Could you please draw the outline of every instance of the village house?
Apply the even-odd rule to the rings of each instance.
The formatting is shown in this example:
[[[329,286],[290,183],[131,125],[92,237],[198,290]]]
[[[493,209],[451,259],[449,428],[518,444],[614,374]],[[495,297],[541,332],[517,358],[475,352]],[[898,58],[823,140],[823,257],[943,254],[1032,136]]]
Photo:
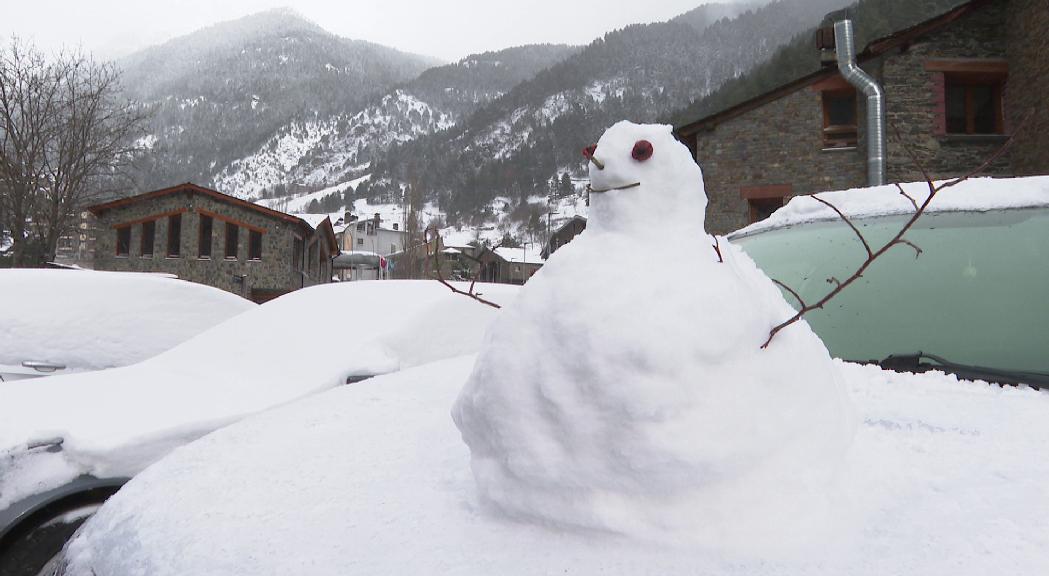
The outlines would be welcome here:
[[[302,287],[330,282],[332,278],[332,258],[340,253],[330,219],[325,218],[314,226],[299,218],[190,183],[167,188],[93,206],[87,209],[98,219],[93,263],[96,270],[171,273],[182,279],[213,286],[261,303]]]
[[[587,219],[577,215],[564,222],[551,234],[541,253],[542,260],[546,260],[558,249],[571,241],[586,228]]]
[[[532,248],[517,248],[501,247],[493,248],[482,247],[474,258],[479,266],[477,277],[478,281],[483,282],[523,285],[543,266],[543,260],[539,252]]]
[[[937,17],[868,44],[856,57],[860,67],[882,87],[885,96],[886,124],[884,175],[886,183],[923,180],[910,155],[916,155],[934,179],[959,177],[977,168],[1015,135],[1009,150],[988,168],[987,174],[1019,176],[1049,173],[1049,3],[1044,0],[973,0]],[[688,145],[702,168],[709,202],[706,223],[711,233],[726,233],[766,217],[792,196],[868,185],[868,166],[865,98],[843,78],[832,59],[823,69],[730,108],[679,127],[675,134]]]
[[[380,214],[376,212],[371,218],[360,220],[352,212],[347,212],[337,228],[337,235],[343,255],[335,260],[336,272],[341,280],[369,280],[386,279],[392,277],[388,268],[389,256],[404,251],[408,232],[400,229],[400,223],[392,223],[388,226],[384,226]]]

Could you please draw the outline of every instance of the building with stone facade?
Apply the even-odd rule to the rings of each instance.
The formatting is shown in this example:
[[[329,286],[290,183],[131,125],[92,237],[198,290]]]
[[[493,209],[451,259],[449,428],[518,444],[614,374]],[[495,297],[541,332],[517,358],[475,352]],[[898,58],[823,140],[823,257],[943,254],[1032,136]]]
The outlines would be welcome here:
[[[986,172],[991,175],[1029,175],[1049,173],[1049,26],[1049,3],[1045,0],[971,0],[942,15],[868,44],[858,56],[859,65],[882,86],[885,96],[887,133],[886,150],[886,182],[904,182],[924,179],[910,155],[915,154],[934,179],[958,177],[978,167],[1013,136],[1011,147]],[[832,65],[743,103],[677,128],[676,135],[689,146],[703,170],[708,198],[707,227],[711,233],[726,233],[767,216],[794,195],[866,186],[865,102]]]
[[[88,209],[97,219],[94,259],[95,270],[171,273],[183,279],[216,287],[261,303],[301,287],[330,282],[332,278],[332,258],[339,254],[339,247],[329,218],[314,227],[302,219],[190,183],[92,206]]]
[[[541,257],[546,260],[558,249],[571,241],[586,228],[587,218],[576,215],[566,221],[557,228],[550,236],[541,253]]]

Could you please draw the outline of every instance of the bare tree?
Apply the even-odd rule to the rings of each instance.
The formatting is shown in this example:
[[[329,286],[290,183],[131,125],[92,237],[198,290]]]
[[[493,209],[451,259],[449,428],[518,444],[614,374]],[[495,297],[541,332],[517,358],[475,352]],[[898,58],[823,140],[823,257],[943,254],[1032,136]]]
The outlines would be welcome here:
[[[790,318],[773,327],[761,348],[766,349],[779,332],[800,320],[807,314],[823,307],[850,285],[860,278],[875,261],[896,246],[905,246],[914,250],[916,258],[922,254],[921,248],[909,240],[905,236],[926,211],[932,201],[940,191],[957,185],[984,172],[1008,150],[1013,141],[1016,131],[988,158],[978,167],[960,177],[938,183],[934,181],[927,170],[910,147],[906,145],[895,126],[893,126],[897,140],[923,176],[929,190],[927,197],[920,203],[905,191],[899,183],[895,184],[899,192],[915,208],[911,216],[892,238],[880,246],[874,247],[847,216],[835,205],[816,195],[811,195],[812,199],[830,208],[851,230],[863,247],[867,256],[851,274],[843,280],[833,277],[825,280],[832,288],[825,295],[815,302],[808,303],[793,289],[779,280],[772,279],[774,283],[788,292],[797,300],[801,308]],[[1026,116],[1019,124],[1017,131],[1021,130],[1026,121]]]
[[[129,166],[143,147],[136,141],[143,134],[146,116],[144,109],[121,97],[118,71],[110,64],[96,62],[80,53],[64,53],[50,59],[17,39],[12,39],[7,48],[0,48],[0,183],[5,191],[0,201],[5,219],[0,225],[10,231],[13,243],[13,266],[25,266],[54,258],[59,238],[73,229],[78,212],[86,205],[104,195],[113,195],[123,182],[124,169]]]

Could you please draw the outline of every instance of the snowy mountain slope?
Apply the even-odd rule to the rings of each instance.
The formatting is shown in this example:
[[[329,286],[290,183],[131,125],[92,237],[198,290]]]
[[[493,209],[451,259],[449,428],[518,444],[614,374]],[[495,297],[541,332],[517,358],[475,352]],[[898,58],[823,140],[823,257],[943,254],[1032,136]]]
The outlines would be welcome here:
[[[221,190],[244,197],[261,197],[265,191],[290,185],[313,187],[330,185],[360,175],[368,162],[384,153],[391,144],[408,142],[416,138],[450,128],[466,114],[500,96],[518,83],[531,77],[540,70],[576,52],[575,48],[553,45],[535,45],[470,56],[456,63],[427,70],[416,79],[391,90],[356,114],[342,114],[294,121],[280,128],[256,150],[222,167],[214,176],[213,183]]]
[[[156,156],[149,170],[139,175],[139,185],[145,189],[188,179],[207,183],[218,169],[257,150],[281,129],[294,123],[322,122],[336,115],[353,114],[390,87],[410,79],[436,63],[432,59],[403,53],[379,45],[340,38],[288,10],[275,10],[216,25],[142,51],[119,62],[128,96],[149,106],[154,112],[150,128]]]
[[[387,155],[374,159],[372,169],[378,179],[399,182],[426,181],[430,192],[449,208],[450,221],[459,221],[480,208],[493,197],[502,195],[517,199],[546,192],[546,183],[565,166],[582,175],[580,149],[596,141],[602,130],[619,120],[652,121],[717,88],[723,81],[737,77],[772,54],[775,49],[818,21],[829,11],[845,6],[850,0],[780,0],[757,9],[747,5],[708,5],[667,22],[632,26],[606,34],[576,54],[534,76],[458,123],[454,128],[406,145],[393,147]]]

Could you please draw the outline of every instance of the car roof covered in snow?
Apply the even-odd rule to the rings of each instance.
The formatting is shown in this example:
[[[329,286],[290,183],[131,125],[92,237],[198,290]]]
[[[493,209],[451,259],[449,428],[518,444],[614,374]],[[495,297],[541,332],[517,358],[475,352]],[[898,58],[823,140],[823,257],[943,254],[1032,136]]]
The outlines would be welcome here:
[[[972,178],[938,192],[927,208],[927,213],[940,212],[985,211],[1049,206],[1049,175],[1018,178]],[[851,189],[817,194],[818,197],[832,204],[850,219],[856,219],[914,213],[915,206],[895,184],[875,187]],[[731,236],[738,237],[805,223],[840,219],[833,209],[808,196],[796,196],[768,218],[734,232]],[[900,186],[919,206],[930,196],[928,182],[911,182]]]
[[[238,314],[256,307],[254,303],[228,292],[204,285],[152,274],[52,269],[0,269],[0,364],[19,365],[26,360],[63,364],[70,371],[94,370],[129,365],[156,355]]]
[[[390,281],[325,284],[295,291],[239,315],[149,360],[121,368],[0,384],[0,454],[42,438],[62,437],[62,449],[50,467],[53,471],[33,480],[35,490],[57,486],[81,474],[109,477],[133,475],[175,447],[258,411],[346,383],[349,378],[384,373],[478,350],[485,329],[498,310],[462,296],[433,281]],[[20,471],[7,465],[0,473],[0,510],[27,487],[18,478],[41,473],[32,470]],[[505,304],[517,295],[517,286],[486,286],[486,297]],[[346,323],[328,321],[334,312],[345,314]],[[368,330],[347,330],[349,322],[368,325]]]

